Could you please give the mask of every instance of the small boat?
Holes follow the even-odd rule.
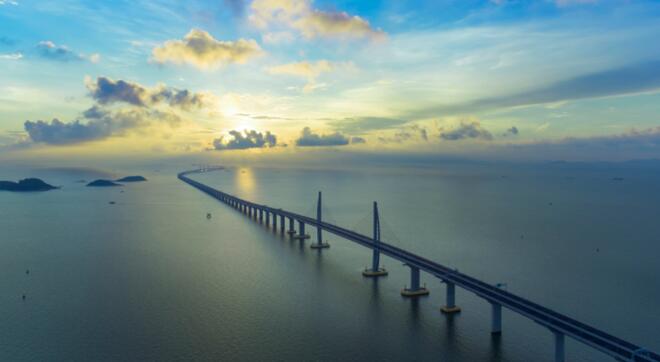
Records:
[[[212,218],[212,214],[211,213],[207,213],[206,217],[208,218],[206,219],[211,219]]]

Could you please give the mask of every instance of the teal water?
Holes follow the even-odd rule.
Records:
[[[0,179],[38,176],[63,188],[45,193],[16,194],[0,191],[0,322],[0,360],[333,360],[552,361],[552,335],[541,326],[504,310],[503,336],[494,339],[489,333],[489,303],[459,289],[456,298],[464,312],[449,319],[438,311],[444,300],[444,285],[426,275],[421,276],[432,294],[416,301],[400,298],[399,291],[408,281],[407,269],[394,260],[382,258],[391,275],[377,281],[362,278],[360,272],[370,261],[370,251],[327,234],[331,248],[320,253],[271,231],[176,179],[176,173],[190,165],[144,170],[36,170],[0,168]],[[383,239],[492,283],[506,283],[508,290],[646,347],[660,351],[660,285],[655,279],[660,270],[657,260],[660,225],[656,220],[660,206],[660,175],[654,170],[486,167],[476,165],[418,169],[315,170],[236,168],[195,176],[200,181],[253,201],[312,215],[318,190],[324,191],[324,215],[331,221],[368,234],[372,201],[377,200],[384,220]],[[150,180],[120,188],[92,189],[74,181],[139,173]],[[607,357],[568,340],[568,360],[601,361]]]

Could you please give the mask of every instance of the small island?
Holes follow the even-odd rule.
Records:
[[[148,180],[145,177],[141,176],[127,176],[117,180],[115,181],[120,182],[143,182]]]
[[[26,192],[47,191],[59,188],[43,182],[43,180],[35,178],[28,178],[18,181],[20,182],[6,181],[0,181],[0,190],[16,192]]]
[[[104,187],[123,186],[121,185],[109,180],[98,179],[87,184],[86,186],[89,187]]]

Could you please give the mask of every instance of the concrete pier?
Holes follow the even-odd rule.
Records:
[[[554,345],[555,356],[554,361],[557,362],[565,362],[565,338],[563,333],[556,331],[552,331],[554,335],[554,341],[555,347]]]
[[[502,330],[502,323],[501,304],[491,302],[492,315],[491,322],[491,334],[498,335],[496,334],[501,334]]]
[[[441,307],[441,311],[446,314],[451,314],[460,312],[461,308],[455,305],[455,284],[450,282],[445,281],[446,287],[446,302],[445,306]]]
[[[418,267],[413,266],[409,265],[411,274],[411,278],[410,287],[405,287],[401,291],[401,295],[407,297],[415,297],[427,295],[429,294],[429,290],[425,287],[420,286],[420,271]]]
[[[292,236],[296,234],[296,232],[294,226],[294,220],[293,218],[289,218],[289,227],[287,233],[290,236]]]
[[[299,228],[298,235],[295,235],[293,238],[297,240],[303,240],[308,239],[311,237],[307,234],[305,234],[305,226],[304,222],[300,221],[299,222]]]

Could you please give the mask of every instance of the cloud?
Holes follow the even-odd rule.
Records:
[[[469,122],[465,121],[461,121],[460,125],[458,127],[448,130],[441,129],[440,138],[444,139],[442,140],[454,141],[466,139],[479,139],[491,141],[493,137],[491,133],[482,127],[478,121],[473,121]]]
[[[383,143],[401,143],[409,141],[428,141],[428,133],[427,129],[418,125],[411,125],[411,126],[403,128],[394,133],[394,135],[388,137],[382,136],[377,139]]]
[[[308,39],[319,37],[346,37],[375,39],[384,37],[384,32],[371,26],[368,21],[358,16],[339,11],[324,11],[313,8],[311,0],[254,0],[251,5],[252,14],[250,16],[250,21],[259,28],[266,28],[270,26],[288,27],[297,31]]]
[[[18,2],[13,0],[0,0],[0,6],[7,5],[14,5],[14,6],[18,5]]]
[[[206,97],[211,95],[192,93],[186,90],[179,90],[162,85],[152,88],[147,88],[135,83],[128,82],[121,80],[115,81],[105,77],[99,77],[94,81],[86,78],[86,84],[91,96],[96,102],[93,106],[83,112],[81,116],[69,122],[63,122],[56,118],[49,122],[40,120],[34,121],[27,120],[24,124],[24,128],[32,142],[54,145],[65,145],[100,140],[115,136],[120,136],[134,130],[145,129],[153,125],[166,125],[170,127],[178,127],[183,121],[178,111],[186,111],[204,106]],[[121,107],[108,107],[115,104],[121,104]]]
[[[407,120],[382,117],[357,117],[355,118],[346,118],[342,120],[338,120],[329,122],[329,125],[339,132],[343,132],[351,134],[361,134],[375,130],[383,130],[398,127],[408,122]]]
[[[225,143],[223,137],[218,138],[213,141],[214,149],[217,150],[239,150],[255,148],[260,148],[273,147],[277,146],[277,136],[267,131],[264,133],[253,130],[244,130],[242,134],[239,130],[233,130],[228,133],[233,138],[226,142]]]
[[[165,103],[172,107],[177,107],[186,110],[197,108],[202,108],[207,102],[210,95],[199,93],[193,93],[187,90],[180,90],[162,85],[152,88],[147,88],[139,84],[121,80],[116,81],[106,77],[99,77],[94,81],[87,79],[86,84],[92,98],[103,105],[120,102],[142,107],[147,107],[156,105],[160,103]]]
[[[660,148],[660,127],[655,127],[640,130],[634,129],[618,134],[587,137],[568,137],[556,140],[551,140],[523,143],[493,145],[493,149],[489,152],[489,156],[514,159],[570,160],[601,160],[618,161],[636,159],[657,159]]]
[[[23,57],[22,53],[18,52],[14,53],[2,54],[0,54],[0,60],[19,60],[23,58]]]
[[[168,40],[163,45],[156,47],[152,50],[152,59],[159,63],[189,64],[200,69],[212,69],[232,63],[242,64],[253,58],[263,54],[262,50],[255,40],[251,40],[240,39],[236,41],[223,41],[217,40],[207,32],[199,29],[193,29],[181,40]]]
[[[312,62],[304,61],[274,66],[267,69],[268,73],[275,75],[288,75],[307,79],[307,83],[303,89],[304,92],[308,93],[317,88],[316,80],[321,74],[333,71],[339,69],[354,69],[353,63],[333,63],[326,60],[320,60],[316,62]]]
[[[350,142],[352,143],[350,144],[362,144],[366,143],[366,139],[362,137],[352,137]]]
[[[503,136],[517,136],[519,133],[519,131],[517,127],[516,126],[512,126],[512,127],[506,130],[504,134],[503,132]]]
[[[95,53],[88,57],[83,54],[77,53],[65,46],[57,45],[51,41],[41,41],[36,46],[38,54],[43,58],[58,61],[66,62],[87,60],[93,63],[97,63],[100,59],[100,55]]]
[[[135,128],[144,122],[143,114],[140,112],[124,112],[114,115],[97,113],[89,122],[84,123],[79,120],[66,123],[54,118],[50,123],[39,120],[34,122],[29,120],[24,123],[24,128],[33,142],[55,145],[64,145],[92,141],[106,138],[130,128]]]
[[[99,140],[114,136],[123,135],[129,130],[147,127],[154,121],[175,126],[182,122],[178,116],[170,112],[137,108],[126,109],[115,111],[109,111],[95,106],[83,112],[83,119],[79,119],[69,122],[63,122],[55,118],[50,123],[41,120],[33,121],[25,121],[24,128],[33,142],[54,145],[67,145]]]
[[[579,76],[549,85],[519,93],[488,98],[483,98],[463,104],[437,106],[411,112],[405,115],[411,118],[424,118],[436,116],[440,114],[445,115],[496,109],[561,102],[574,100],[631,94],[656,90],[660,89],[660,60],[650,61],[651,62],[639,63]]]
[[[350,142],[349,138],[342,134],[338,132],[330,134],[319,134],[313,133],[309,127],[305,127],[301,132],[300,136],[295,142],[297,146],[302,147],[327,146],[341,146],[348,145]]]

